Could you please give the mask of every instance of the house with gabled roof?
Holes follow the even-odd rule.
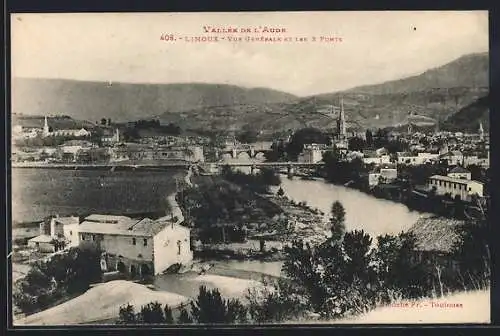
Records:
[[[463,167],[461,166],[457,166],[453,168],[448,172],[447,176],[453,178],[462,179],[471,180],[471,172]]]
[[[93,245],[103,252],[101,264],[104,271],[119,271],[133,277],[145,277],[160,274],[174,264],[188,264],[192,259],[193,255],[191,250],[190,235],[190,229],[165,218],[158,220],[154,220],[147,218],[140,220],[122,216],[90,215],[78,226],[79,244],[88,244]]]

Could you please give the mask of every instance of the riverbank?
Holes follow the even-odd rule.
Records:
[[[416,211],[412,211],[402,204],[379,198],[374,197],[355,189],[344,186],[335,185],[322,180],[315,180],[289,179],[283,174],[281,186],[285,195],[296,203],[305,202],[310,206],[317,208],[325,214],[328,219],[331,209],[332,202],[339,201],[345,207],[346,215],[345,222],[347,231],[362,230],[370,235],[374,238],[380,235],[389,234],[397,234],[410,229],[412,225],[422,218],[430,217],[433,214]],[[280,187],[274,187],[273,190],[277,190]]]
[[[268,193],[257,193],[235,183],[225,180],[223,176],[207,176],[199,175],[194,178],[199,186],[199,190],[187,190],[178,196],[183,198],[182,204],[206,204],[211,207],[215,201],[219,207],[209,208],[211,212],[228,211],[227,218],[223,216],[217,219],[211,230],[221,230],[223,240],[215,231],[215,239],[211,241],[201,228],[192,230],[193,240],[192,248],[195,258],[229,260],[283,260],[283,254],[284,246],[298,239],[313,243],[319,243],[324,241],[330,233],[328,221],[323,212],[308,205],[304,202],[295,202],[285,196],[279,196],[272,192]],[[196,209],[182,209],[184,213],[190,213],[192,222],[203,220],[200,216],[210,216],[206,213],[195,214]],[[245,190],[245,197],[239,192],[240,199],[235,203],[227,197],[232,197],[233,188],[235,192]],[[243,235],[227,239],[227,233],[232,231],[237,232],[241,231]]]

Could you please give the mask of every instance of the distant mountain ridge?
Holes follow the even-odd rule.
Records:
[[[396,80],[386,82],[379,84],[354,87],[344,92],[352,92],[370,94],[389,94],[424,91],[435,89],[440,89],[464,87],[468,87],[485,88],[489,87],[489,57],[488,53],[476,53],[463,56],[453,61],[442,66],[430,69],[418,75]]]
[[[445,65],[428,70],[419,75],[374,85],[362,86],[342,91],[303,97],[298,97],[288,93],[264,88],[252,89],[223,84],[135,84],[74,81],[70,80],[14,78],[12,85],[12,102],[13,112],[41,115],[60,113],[76,119],[94,122],[104,117],[117,121],[127,121],[157,117],[164,123],[173,122],[185,129],[202,128],[206,129],[237,130],[245,127],[271,132],[308,127],[331,129],[335,127],[335,116],[324,114],[325,106],[335,105],[338,111],[340,98],[343,98],[347,122],[354,128],[375,128],[405,124],[410,113],[452,123],[456,120],[452,116],[479,99],[489,94],[489,54],[478,53],[463,56]],[[477,123],[473,112],[466,120]]]
[[[12,111],[28,115],[39,115],[59,113],[80,119],[94,121],[104,117],[119,121],[126,121],[157,116],[167,112],[177,112],[214,106],[223,106],[271,103],[293,101],[296,96],[280,91],[263,88],[244,88],[233,85],[192,83],[188,84],[136,84],[112,82],[90,82],[60,79],[14,78],[12,84]]]

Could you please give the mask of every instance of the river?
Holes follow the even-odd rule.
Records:
[[[306,202],[311,207],[320,209],[328,216],[333,202],[340,201],[346,210],[346,231],[363,230],[375,239],[378,235],[391,234],[397,234],[403,231],[407,231],[418,219],[429,215],[409,210],[405,205],[383,199],[376,198],[357,190],[327,183],[323,180],[303,180],[299,178],[289,179],[282,173],[281,178],[281,184],[286,196],[298,202]],[[282,263],[278,262],[232,261],[221,261],[220,263],[234,269],[241,269],[273,275],[279,275]],[[245,153],[236,158],[224,156],[224,162],[259,162],[263,159],[250,159]],[[238,168],[248,174],[249,168]]]
[[[420,218],[427,215],[416,211],[409,210],[405,205],[387,200],[374,197],[357,190],[342,186],[326,183],[322,180],[303,180],[296,178],[291,180],[282,174],[282,187],[286,195],[297,202],[306,202],[310,206],[318,208],[329,216],[332,203],[336,201],[341,202],[345,209],[346,213],[346,231],[363,230],[368,233],[373,237],[385,234],[397,234],[408,229]]]
[[[45,216],[57,213],[61,215],[91,212],[120,214],[163,210],[165,197],[175,190],[175,177],[185,176],[185,172],[174,170],[166,172],[141,172],[122,171],[118,172],[58,170],[40,169],[13,169],[12,174],[13,198],[13,219],[20,221],[39,220]],[[346,230],[363,230],[373,237],[385,234],[396,234],[407,229],[424,214],[410,210],[404,205],[371,196],[350,188],[326,183],[322,180],[312,181],[296,178],[291,180],[282,174],[282,187],[286,195],[298,202],[304,202],[329,214],[332,203],[337,200],[342,203],[346,211]],[[229,261],[222,261],[228,268],[252,271],[273,275],[279,275],[281,267],[281,262]],[[232,159],[226,156],[225,160],[230,162],[241,161],[249,162],[256,159],[250,159],[244,154],[238,158]]]

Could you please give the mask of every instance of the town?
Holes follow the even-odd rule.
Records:
[[[218,18],[219,14],[171,13],[166,20],[159,12],[122,43],[116,44],[119,32],[113,23],[94,32],[96,25],[85,14],[67,21],[48,15],[28,20],[12,20],[13,54],[40,57],[19,57],[13,62],[10,146],[9,273],[12,324],[16,326],[103,325],[267,324],[488,323],[491,267],[489,220],[493,205],[490,160],[489,55],[486,12],[451,14],[385,11],[372,16],[354,12],[296,13],[291,21],[264,14],[253,22],[256,13]],[[247,36],[248,41],[268,43],[209,43],[225,39],[239,27],[266,28],[272,37]],[[100,38],[62,53],[80,27]],[[146,32],[172,32],[168,43],[148,44]],[[201,29],[216,35],[189,38],[186,44],[173,37],[190,36]],[[44,39],[48,28],[57,33],[57,43]],[[139,20],[123,17],[128,26],[140,27]],[[463,29],[442,31],[455,20]],[[29,44],[34,33],[41,39],[37,45]],[[43,45],[32,52],[20,47]],[[293,33],[295,38],[277,35]]]

